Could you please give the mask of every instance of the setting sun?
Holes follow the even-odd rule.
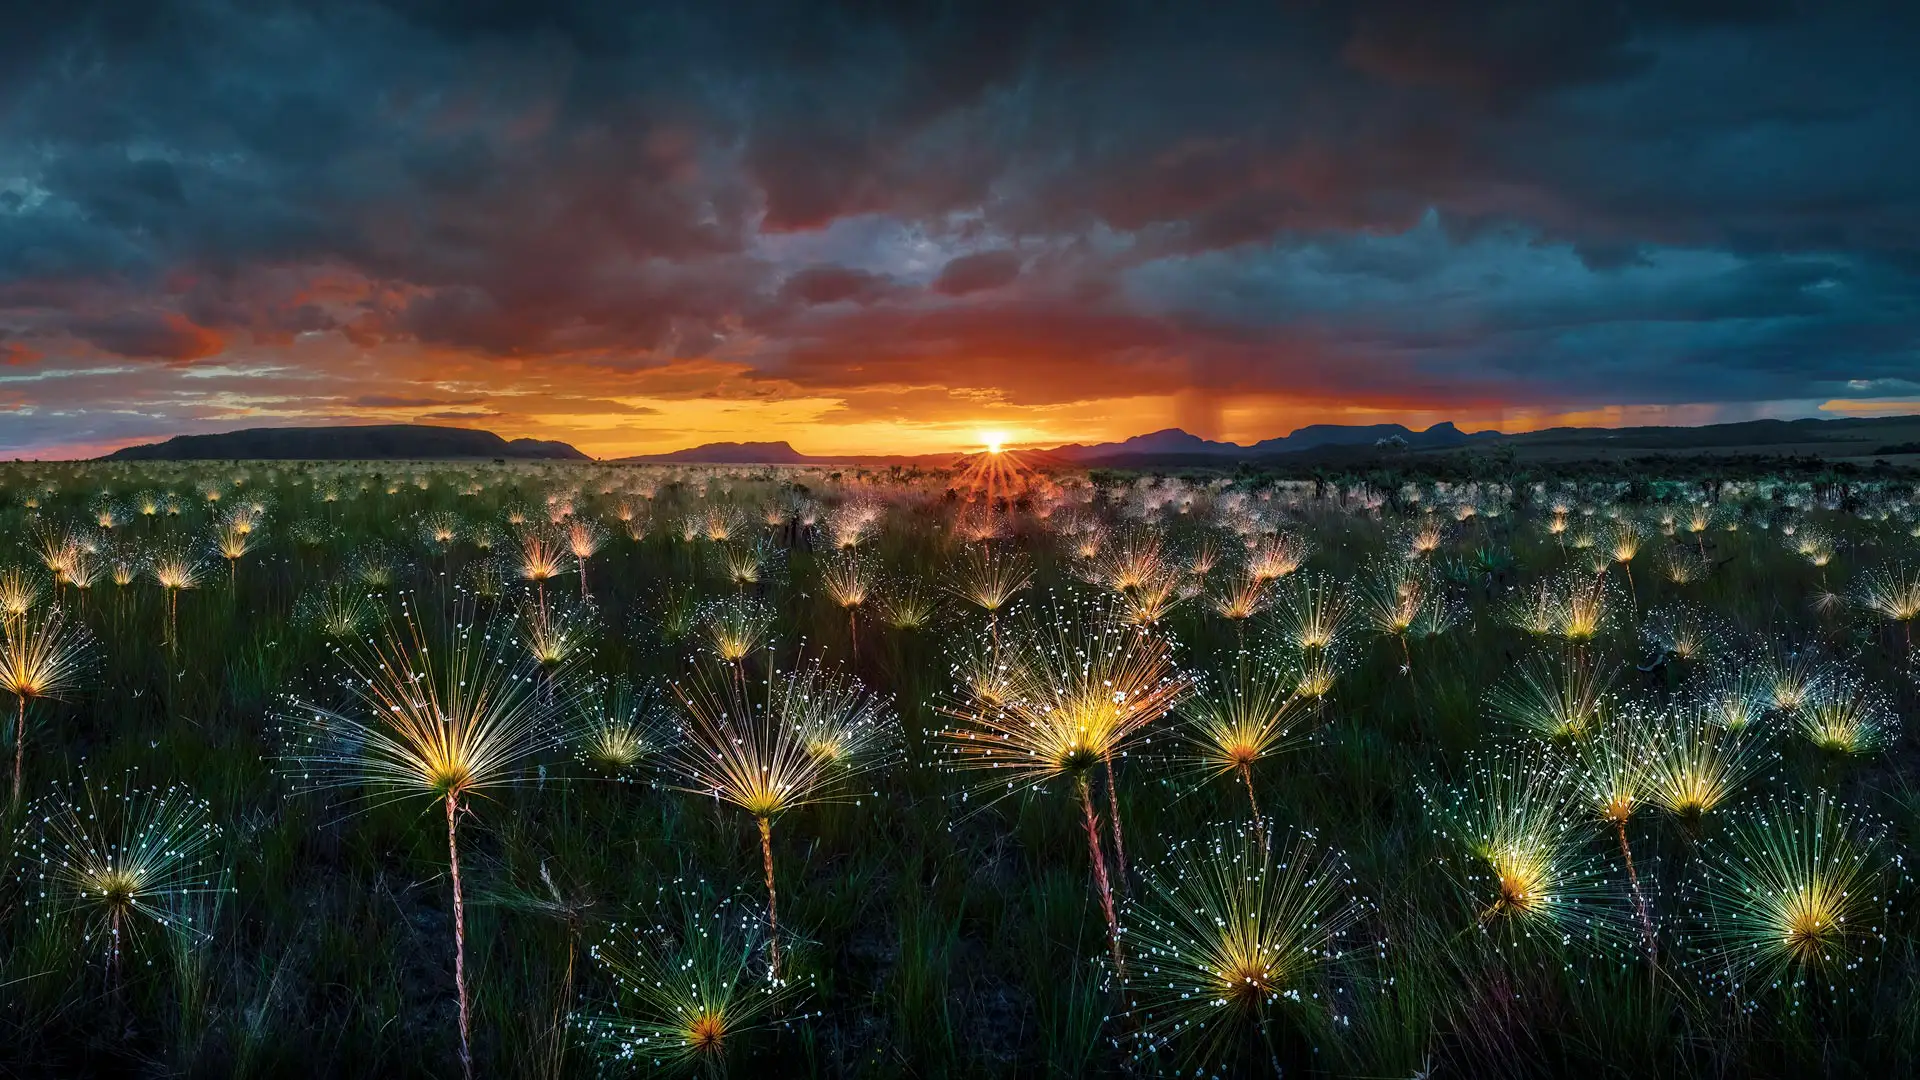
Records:
[[[979,432],[979,436],[987,452],[993,454],[1000,454],[1003,450],[1007,439],[1006,432],[995,430]]]

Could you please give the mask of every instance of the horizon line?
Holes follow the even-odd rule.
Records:
[[[1121,445],[1132,440],[1167,434],[1184,435],[1226,450],[1250,450],[1264,443],[1285,440],[1314,428],[1352,429],[1397,427],[1411,434],[1423,434],[1448,426],[1466,436],[1489,435],[1512,437],[1551,431],[1617,431],[1663,429],[1702,429],[1765,422],[1784,423],[1886,422],[1920,419],[1920,410],[1898,413],[1828,416],[1767,417],[1687,423],[1555,424],[1507,431],[1497,424],[1464,426],[1452,420],[1438,420],[1422,428],[1391,420],[1362,423],[1313,422],[1296,426],[1283,433],[1245,443],[1201,436],[1175,424],[1109,440],[1012,440],[964,443],[950,449],[930,450],[805,451],[794,446],[791,436],[760,439],[708,440],[667,450],[601,456],[580,449],[568,438],[508,434],[490,427],[438,421],[420,422],[343,417],[328,423],[255,424],[216,431],[202,431],[96,444],[71,444],[53,451],[84,450],[84,454],[27,457],[16,453],[3,460],[13,463],[97,462],[123,449],[159,445],[181,438],[216,438],[254,431],[317,430],[347,428],[414,428],[487,433],[509,442],[560,443],[598,463],[659,458],[710,448],[749,446],[781,446],[803,457],[829,459],[863,459],[880,458],[925,459],[952,455],[969,456],[993,449],[1041,454],[1064,449]]]

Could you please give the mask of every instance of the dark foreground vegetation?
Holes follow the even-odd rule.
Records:
[[[0,883],[0,1074],[580,1076],[675,1070],[756,1076],[1241,1075],[1396,1077],[1911,1075],[1920,1046],[1914,885],[1904,864],[1920,820],[1912,774],[1920,513],[1910,481],[1863,472],[1747,476],[1540,468],[1448,480],[1382,473],[1182,480],[1119,473],[1041,477],[988,457],[964,475],[520,464],[107,463],[0,467],[0,616],[9,863]]]

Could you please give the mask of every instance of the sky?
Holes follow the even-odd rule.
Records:
[[[73,0],[12,7],[0,33],[0,457],[75,457],[177,434],[296,424],[422,421],[568,441],[597,456],[666,451],[710,441],[784,439],[808,453],[908,453],[1114,439],[1166,427],[1247,443],[1308,423],[1455,422],[1467,430],[1920,413],[1920,5],[1756,0],[1362,0],[845,3]]]

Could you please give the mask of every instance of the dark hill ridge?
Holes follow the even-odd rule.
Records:
[[[1175,427],[1109,443],[1064,445],[1047,450],[1019,450],[1020,458],[1032,467],[1224,467],[1242,462],[1322,460],[1349,462],[1385,453],[1443,453],[1464,448],[1500,446],[1547,457],[1615,456],[1624,452],[1667,451],[1709,453],[1815,453],[1836,458],[1900,452],[1894,445],[1920,437],[1920,416],[1750,421],[1693,427],[1555,428],[1523,433],[1463,432],[1452,422],[1439,422],[1419,432],[1399,424],[1357,425],[1310,424],[1283,436],[1245,445],[1205,439]],[[974,455],[939,454],[910,456],[852,455],[808,455],[783,442],[713,443],[669,453],[619,459],[637,463],[885,466],[899,464],[940,467]]]
[[[674,452],[621,459],[625,461],[667,463],[745,464],[804,464],[820,462],[828,459],[802,454],[785,441],[767,442],[723,442],[706,444]]]
[[[465,459],[565,460],[586,461],[592,458],[564,442],[527,439],[506,440],[488,430],[401,424],[395,425],[259,428],[216,434],[176,436],[163,442],[126,447],[106,456],[105,460],[230,460],[251,459],[344,460]]]
[[[1441,422],[1421,432],[1396,424],[1355,426],[1309,425],[1287,436],[1265,440],[1250,446],[1205,439],[1174,427],[1136,436],[1116,443],[1070,444],[1043,451],[1019,451],[1031,466],[1224,463],[1329,447],[1371,446],[1385,439],[1400,438],[1409,449],[1442,449],[1500,437],[1498,433],[1465,434],[1449,422]],[[797,451],[787,442],[716,442],[674,452],[618,459],[636,463],[811,465],[859,464],[864,465],[911,464],[934,465],[952,463],[959,455],[951,453],[911,456],[859,455],[810,455]]]
[[[1413,449],[1442,449],[1505,437],[1497,432],[1463,433],[1449,420],[1432,425],[1423,431],[1414,431],[1399,424],[1382,424],[1357,426],[1316,424],[1300,428],[1281,438],[1264,440],[1251,447],[1252,453],[1293,452],[1331,446],[1367,446],[1385,440],[1397,438]]]
[[[1670,448],[1743,446],[1831,441],[1863,433],[1911,426],[1916,416],[1825,419],[1765,419],[1699,426],[1646,426],[1615,428],[1549,428],[1513,435],[1508,438],[1538,443],[1603,441],[1616,446],[1640,448]]]
[[[1463,432],[1447,421],[1418,432],[1401,425],[1307,425],[1284,436],[1246,445],[1205,439],[1174,427],[1115,442],[1018,450],[1020,459],[1032,468],[1229,467],[1241,462],[1353,461],[1388,454],[1438,454],[1469,447],[1500,446],[1533,458],[1613,458],[1632,453],[1753,454],[1806,454],[1834,458],[1909,454],[1909,444],[1920,444],[1920,416],[1750,421],[1692,427],[1554,428],[1522,433]],[[444,459],[593,460],[567,443],[526,439],[506,440],[485,430],[419,425],[376,425],[292,428],[258,428],[221,434],[184,436],[116,451],[107,460],[308,459]],[[952,453],[915,455],[810,455],[798,451],[785,441],[711,443],[668,453],[620,458],[621,462],[696,465],[902,466],[947,467],[975,455]]]
[[[1263,440],[1250,446],[1204,439],[1174,427],[1114,443],[1088,445],[1072,444],[1053,449],[1050,453],[1064,460],[1082,464],[1124,464],[1171,457],[1187,461],[1215,458],[1227,461],[1250,460],[1329,447],[1366,446],[1397,438],[1408,449],[1444,449],[1503,437],[1496,432],[1465,434],[1450,422],[1441,422],[1419,432],[1399,424],[1355,425],[1312,424],[1280,437]]]
[[[950,465],[966,456],[957,452],[924,455],[813,455],[799,452],[786,441],[766,442],[715,442],[667,453],[631,456],[613,459],[616,463],[647,464],[780,465],[829,466],[852,465],[868,467]]]

